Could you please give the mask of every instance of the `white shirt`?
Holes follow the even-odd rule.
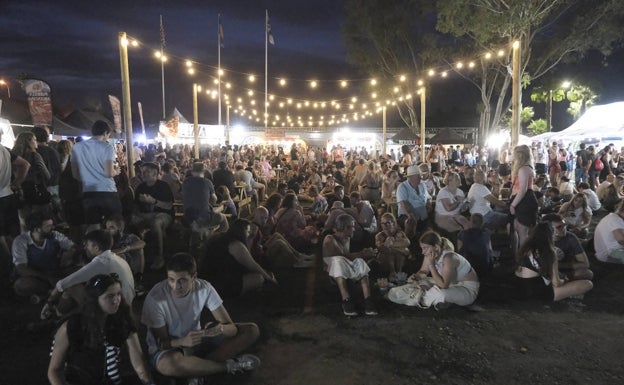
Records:
[[[210,283],[202,279],[195,279],[191,291],[184,297],[180,298],[174,297],[166,279],[155,285],[148,294],[143,305],[141,321],[148,329],[146,338],[149,354],[152,355],[158,351],[158,343],[150,328],[158,328],[166,326],[169,335],[173,338],[180,338],[186,336],[189,332],[201,329],[200,318],[203,309],[206,308],[212,312],[221,306],[223,302],[220,296]]]
[[[592,211],[596,211],[600,209],[601,207],[601,203],[597,195],[594,191],[590,189],[587,189],[582,192],[587,196],[588,205]]]
[[[435,209],[436,214],[445,215],[454,215],[459,214],[462,205],[458,205],[456,208],[451,211],[447,211],[444,207],[442,200],[446,198],[450,200],[450,203],[454,203],[458,201],[462,201],[465,196],[464,192],[457,187],[455,194],[453,194],[445,187],[438,192],[436,200]]]
[[[594,245],[596,258],[601,261],[606,262],[609,253],[614,250],[623,247],[616,239],[613,233],[614,230],[620,229],[624,229],[624,219],[615,213],[610,213],[600,221],[596,227],[594,234]]]
[[[491,209],[490,202],[485,199],[486,196],[491,195],[490,191],[485,185],[477,183],[473,183],[469,191],[467,196],[470,201],[470,213],[473,214],[477,213],[484,216],[493,210]]]

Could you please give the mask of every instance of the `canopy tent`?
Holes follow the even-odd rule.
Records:
[[[443,129],[427,141],[430,143],[435,144],[443,144],[447,145],[452,144],[467,144],[471,143],[471,141],[458,134],[454,132],[449,129]]]
[[[590,108],[574,123],[569,127],[559,132],[553,133],[548,139],[552,141],[567,141],[580,140],[583,138],[594,138],[605,141],[621,140],[624,135],[624,102],[617,102],[604,105],[597,105]]]
[[[420,137],[414,133],[412,129],[408,127],[404,127],[396,134],[390,139],[394,142],[401,145],[414,145],[420,143]]]
[[[89,131],[90,136],[90,131],[93,125],[96,121],[101,120],[105,121],[111,128],[114,128],[114,124],[107,118],[99,112],[76,109],[64,119],[63,118],[63,122],[70,126],[70,127]]]
[[[172,112],[168,117],[166,120],[168,121],[175,117],[178,117],[178,123],[190,123],[180,112],[177,108],[175,106]]]
[[[53,134],[63,136],[69,137],[86,136],[91,136],[91,132],[90,127],[88,129],[78,128],[71,125],[63,121],[56,117],[53,117],[52,128]]]

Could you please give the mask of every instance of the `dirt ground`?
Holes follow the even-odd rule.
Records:
[[[319,263],[312,269],[292,269],[276,272],[280,285],[224,303],[235,321],[255,321],[262,330],[261,340],[252,349],[262,360],[262,366],[252,373],[214,378],[212,384],[304,385],[397,384],[516,384],[537,383],[560,384],[624,384],[624,276],[624,266],[602,264],[592,258],[592,268],[595,272],[594,289],[581,300],[569,300],[549,305],[536,302],[519,302],[509,299],[506,288],[511,269],[509,260],[497,270],[493,282],[483,285],[476,310],[454,307],[441,311],[410,308],[387,302],[375,291],[380,316],[348,318],[342,315],[337,288],[331,284]],[[36,319],[41,306],[18,300],[6,288],[0,297],[0,385],[48,384],[45,378],[52,332],[51,326],[28,331],[28,322]],[[147,274],[146,281],[152,284],[164,278],[164,272]],[[498,247],[506,248],[505,239],[498,239]],[[139,300],[134,303],[137,312],[143,302]],[[130,374],[128,383],[134,383]]]

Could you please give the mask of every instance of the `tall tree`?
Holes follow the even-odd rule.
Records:
[[[624,2],[618,0],[451,0],[438,0],[438,31],[465,38],[471,42],[474,47],[486,50],[517,39],[521,40],[521,74],[524,84],[542,77],[562,62],[573,62],[582,59],[588,50],[597,49],[607,58],[615,48],[621,47],[624,31],[620,28],[624,15]],[[504,69],[483,67],[485,70],[472,77],[466,76],[480,89],[483,106],[481,117],[481,129],[484,134],[498,125],[503,111],[509,108],[511,101],[508,95],[511,82],[511,72]]]
[[[388,0],[348,0],[345,5],[347,18],[342,32],[348,51],[348,60],[359,68],[366,76],[376,79],[377,85],[369,91],[376,92],[378,101],[393,100],[402,119],[409,128],[416,129],[419,125],[417,109],[418,101],[416,94],[419,87],[415,82],[413,76],[402,81],[401,75],[413,74],[422,72],[423,65],[429,62],[427,54],[434,54],[435,50],[424,51],[422,46],[434,46],[435,9],[433,0],[406,1]],[[404,95],[411,95],[407,99]]]

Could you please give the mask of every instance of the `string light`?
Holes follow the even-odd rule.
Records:
[[[226,89],[233,90],[234,94],[246,92],[250,99],[233,96],[232,100],[236,99],[238,106],[234,111],[238,114],[248,114],[244,109],[245,104],[256,106],[257,102],[251,99],[258,92],[263,95],[263,91],[250,89],[240,89],[241,83],[236,81],[243,74],[251,84],[257,79],[255,75],[201,64],[190,59],[171,56],[173,60],[186,66],[186,71],[190,74],[206,74],[211,77],[208,72],[197,69],[194,64],[215,69],[218,77],[211,80],[215,85],[219,85],[219,79],[223,76],[227,76],[233,80],[224,84]],[[367,116],[372,116],[377,110],[367,111],[366,96],[357,105],[358,97],[353,96],[331,100],[331,104],[338,112],[344,107],[354,115],[349,115],[353,120],[362,119]],[[267,103],[267,107],[275,104],[275,108],[283,109],[294,104],[300,109],[308,108],[317,110],[326,108],[328,101],[320,100],[306,100],[277,95],[269,95],[268,98],[276,103]],[[477,61],[471,60],[451,61],[447,60],[445,66],[431,67],[426,72],[429,78],[445,78],[449,77],[449,71],[471,70],[475,68]],[[394,85],[390,89],[373,91],[368,98],[371,104],[382,95],[386,97],[392,94],[391,99],[385,99],[385,105],[396,105],[396,102],[411,100],[415,90],[410,93],[409,88],[403,93],[400,86]],[[341,88],[347,88],[352,83],[363,85],[364,80],[372,86],[388,83],[386,79],[382,84],[376,77],[365,79],[341,79],[335,83]],[[494,49],[480,55],[482,59],[488,60],[492,58],[495,52],[498,58],[504,58],[510,51],[510,47],[505,49]],[[294,79],[293,82],[306,81],[311,89],[319,88],[320,80],[313,80]],[[170,58],[160,51],[155,49],[154,56],[164,63]],[[412,74],[400,74],[393,77],[403,84],[412,76]],[[143,45],[136,39],[128,37],[122,44],[136,46]],[[285,77],[277,78],[278,84],[283,87],[288,83]],[[278,121],[272,113],[268,112],[266,119],[273,121]],[[418,87],[423,87],[424,83],[422,79],[415,82]],[[318,121],[319,117],[309,116],[309,122]],[[218,92],[210,90],[210,95],[214,97],[218,97]],[[514,47],[519,47],[519,43],[514,41]],[[335,124],[340,121],[337,119],[331,119]],[[228,100],[229,96],[225,95],[224,100]],[[342,121],[350,118],[343,116]],[[501,62],[501,66],[509,64]],[[379,108],[379,101],[375,106]],[[329,124],[330,119],[324,123]],[[418,78],[417,74],[413,78]]]

